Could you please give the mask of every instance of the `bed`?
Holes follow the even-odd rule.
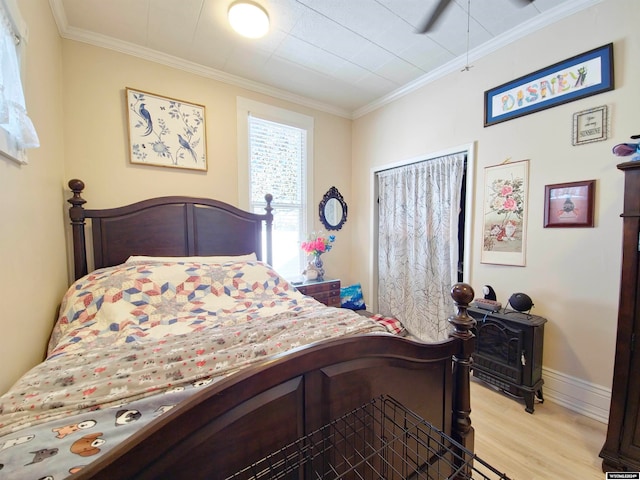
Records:
[[[327,307],[301,293],[271,269],[272,197],[267,196],[265,214],[246,212],[217,200],[187,197],[161,197],[111,209],[87,209],[82,195],[85,185],[78,179],[68,182],[75,280],[64,297],[45,361],[26,374],[0,401],[0,477],[5,478],[63,478],[73,473],[73,479],[224,479],[273,457],[269,456],[378,398],[401,407],[444,435],[438,453],[440,478],[470,478],[474,462],[469,377],[474,340],[470,330],[475,322],[465,312],[474,295],[468,284],[452,285],[452,297],[457,313],[451,316],[451,338],[429,345],[391,334],[379,323],[349,310]],[[277,478],[303,478],[305,467],[298,465],[290,476]],[[91,246],[85,227],[91,223]]]

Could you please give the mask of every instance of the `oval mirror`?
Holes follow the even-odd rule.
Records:
[[[332,186],[324,196],[319,205],[319,212],[320,220],[327,230],[340,230],[347,219],[347,206],[342,196],[335,186]]]

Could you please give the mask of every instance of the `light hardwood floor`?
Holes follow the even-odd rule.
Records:
[[[508,396],[474,379],[471,386],[471,418],[475,433],[475,451],[478,456],[514,480],[603,480],[605,476],[601,469],[601,460],[598,455],[606,436],[606,425],[551,402],[536,403],[534,414],[525,413],[523,400]]]

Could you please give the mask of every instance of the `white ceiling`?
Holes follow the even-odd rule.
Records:
[[[232,31],[226,20],[226,12],[232,0],[49,0],[60,34],[64,37],[116,50],[297,102],[343,116],[354,118],[444,74],[462,70],[469,63],[503,45],[594,4],[602,0],[537,0],[526,6],[514,0],[470,0],[470,17],[467,13],[468,0],[453,0],[434,30],[422,36],[415,31],[439,0],[256,0],[270,12],[271,28],[267,36],[257,40],[244,39]]]

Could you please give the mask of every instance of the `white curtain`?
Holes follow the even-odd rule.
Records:
[[[448,337],[449,325],[447,319],[454,312],[450,293],[452,285],[457,282],[458,260],[458,223],[465,156],[463,152],[388,170],[378,173],[379,219],[378,302],[380,313],[396,317],[403,322],[409,332],[424,341],[438,341]]]
[[[20,38],[13,30],[11,22],[3,3],[0,3],[0,127],[7,131],[15,143],[18,150],[39,147],[39,140],[31,120],[27,114],[20,74],[20,68],[16,48],[16,42]]]

